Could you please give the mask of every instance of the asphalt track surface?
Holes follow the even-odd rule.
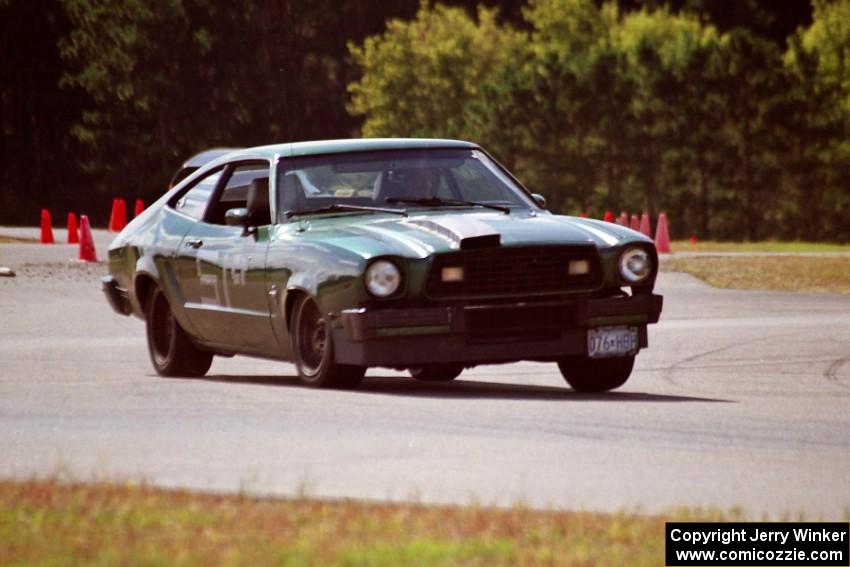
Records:
[[[577,395],[566,386],[554,364],[523,363],[475,368],[449,384],[420,384],[393,370],[371,369],[359,391],[321,391],[300,387],[291,365],[246,358],[216,359],[207,378],[165,379],[155,376],[148,360],[142,321],[113,314],[97,285],[106,265],[69,263],[77,248],[68,245],[0,244],[0,265],[17,269],[17,278],[0,278],[0,477],[54,476],[83,480],[133,480],[171,487],[264,494],[508,505],[516,504],[566,509],[655,512],[686,506],[743,509],[753,520],[765,513],[780,519],[803,513],[810,519],[846,519],[850,514],[850,297],[715,290],[683,274],[661,274],[657,290],[666,296],[662,322],[650,329],[650,348],[639,355],[631,380],[617,392],[601,395]],[[97,232],[98,254],[103,257],[110,235]]]

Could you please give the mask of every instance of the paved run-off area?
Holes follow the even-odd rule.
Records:
[[[568,509],[656,511],[685,506],[741,507],[751,516],[805,513],[808,518],[841,519],[850,513],[850,297],[715,290],[685,275],[663,273],[657,286],[666,303],[661,323],[650,329],[650,348],[639,356],[633,376],[623,388],[607,395],[578,395],[568,389],[554,364],[525,363],[469,369],[455,384],[420,384],[394,371],[373,369],[359,391],[320,391],[299,387],[291,365],[245,358],[216,359],[208,377],[190,380],[155,377],[148,360],[141,320],[114,315],[101,295],[98,281],[106,265],[69,263],[77,248],[68,245],[0,244],[0,265],[16,269],[16,278],[0,278],[0,477],[64,475],[80,479],[135,479],[167,486],[277,494],[468,503],[527,504]],[[103,258],[110,235],[97,232],[98,253]]]

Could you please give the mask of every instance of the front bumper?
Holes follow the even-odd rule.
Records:
[[[119,287],[115,279],[111,276],[106,276],[101,278],[102,290],[105,295],[108,302],[115,312],[124,315],[130,315],[132,310],[127,291]]]
[[[648,346],[647,325],[658,322],[663,304],[662,295],[637,295],[620,297],[539,303],[535,302],[520,302],[505,304],[389,309],[348,309],[331,319],[336,361],[342,364],[373,366],[402,367],[433,363],[456,363],[473,364],[507,362],[522,360],[553,360],[568,355],[585,354],[587,350],[587,329],[602,326],[633,326],[638,328],[640,349]]]

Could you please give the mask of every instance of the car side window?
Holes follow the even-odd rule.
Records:
[[[207,212],[204,221],[213,224],[225,224],[225,214],[230,209],[247,207],[248,193],[252,182],[256,179],[267,179],[269,175],[269,166],[267,162],[249,162],[236,165],[231,171],[223,188]]]
[[[221,177],[223,170],[220,169],[204,177],[195,184],[176,201],[173,206],[176,210],[197,220],[201,220],[203,217],[211,196]]]

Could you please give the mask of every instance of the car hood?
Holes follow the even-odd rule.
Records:
[[[494,211],[470,212],[466,210],[417,213],[411,213],[409,217],[377,215],[371,216],[359,216],[344,215],[306,219],[294,222],[298,234],[303,238],[343,248],[367,258],[384,255],[423,258],[435,253],[477,247],[558,244],[593,244],[600,248],[606,248],[633,241],[649,241],[643,234],[618,225],[589,219],[531,212],[513,212],[509,215]]]

